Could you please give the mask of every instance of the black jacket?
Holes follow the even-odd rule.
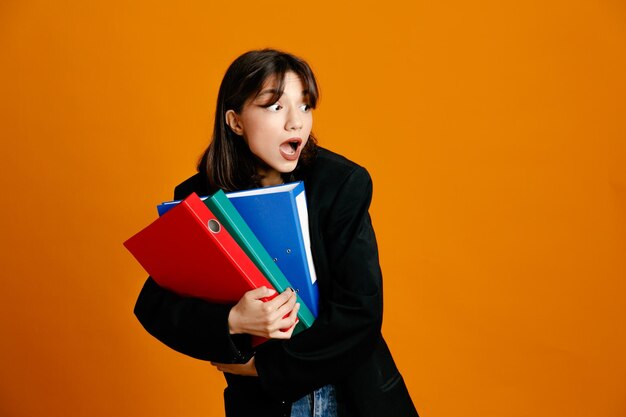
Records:
[[[341,417],[418,416],[406,388],[380,332],[382,323],[382,281],[376,241],[368,211],[372,195],[372,182],[366,170],[341,156],[319,147],[314,161],[297,175],[305,183],[312,249],[320,294],[320,313],[312,327],[286,341],[271,340],[262,344],[253,352],[247,335],[229,336],[227,319],[231,305],[212,304],[198,299],[178,296],[160,287],[149,277],[139,296],[134,312],[148,332],[170,347],[192,357],[226,363],[242,362],[254,354],[259,377],[247,377],[225,374],[228,384],[224,394],[227,417],[289,416],[291,403],[309,392],[329,383],[336,385]],[[202,196],[211,194],[205,175],[200,172],[175,188],[175,199],[183,199],[193,191]]]

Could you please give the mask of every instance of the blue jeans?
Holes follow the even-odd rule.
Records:
[[[306,395],[292,404],[291,417],[337,417],[337,404],[334,387],[331,385],[326,385],[311,393]]]

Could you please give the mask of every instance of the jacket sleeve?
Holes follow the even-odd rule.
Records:
[[[255,361],[261,383],[266,391],[281,400],[292,401],[319,387],[338,380],[347,374],[371,354],[380,336],[382,321],[382,275],[380,270],[376,240],[368,211],[372,195],[372,182],[365,168],[357,167],[350,174],[340,187],[329,209],[323,230],[323,235],[326,258],[318,264],[325,263],[328,267],[316,268],[320,280],[324,279],[328,284],[318,318],[311,328],[285,341],[272,340],[258,347]],[[321,277],[320,272],[329,275]]]
[[[207,302],[197,298],[180,296],[160,286],[149,276],[140,293],[134,309],[135,315],[146,330],[157,339],[174,350],[195,358],[225,363],[242,363],[247,361],[253,353],[250,345],[250,337],[246,335],[230,335],[228,327],[228,316],[232,306]],[[174,199],[183,199],[190,191],[184,192],[177,188]]]
[[[231,306],[211,303],[196,298],[179,296],[159,286],[150,276],[141,291],[135,306],[134,313],[146,330],[153,336],[172,349],[197,359],[208,360],[224,363],[243,363],[253,354],[246,346],[250,345],[249,338],[230,335],[228,327],[228,316]]]

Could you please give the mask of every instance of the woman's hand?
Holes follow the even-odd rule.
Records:
[[[247,292],[231,310],[228,318],[229,330],[231,334],[245,333],[268,338],[283,339],[289,339],[294,330],[300,305],[296,302],[297,298],[293,290],[287,290],[267,302],[263,302],[261,299],[274,295],[276,291],[265,287],[261,287]]]
[[[258,376],[258,374],[255,365],[255,360],[254,356],[245,364],[226,364],[211,362],[211,365],[215,366],[218,371],[225,372],[238,375],[247,376]]]

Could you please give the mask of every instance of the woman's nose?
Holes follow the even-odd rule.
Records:
[[[289,111],[288,116],[288,118],[285,126],[287,130],[297,130],[301,129],[303,125],[301,116],[299,113],[299,109],[297,108],[293,108]]]

